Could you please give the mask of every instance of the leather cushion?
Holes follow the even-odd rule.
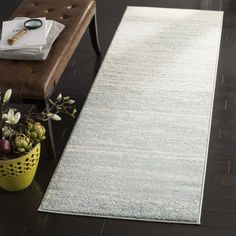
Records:
[[[65,25],[65,29],[59,36],[55,42],[47,59],[42,62],[33,62],[6,60],[0,60],[0,86],[1,92],[11,87],[13,90],[13,95],[19,97],[24,97],[38,99],[43,99],[48,97],[59,80],[64,70],[79,42],[96,11],[96,4],[95,0],[24,0],[19,6],[11,17],[12,18],[17,16],[38,17],[44,17],[60,22]]]

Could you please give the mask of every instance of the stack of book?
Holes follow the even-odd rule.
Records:
[[[25,21],[31,19],[24,17],[18,17],[10,21],[4,21],[2,24],[2,31],[0,45],[0,59],[4,59],[27,60],[45,60],[50,50],[53,43],[60,33],[64,28],[64,25],[52,20],[48,20],[44,17],[40,18],[36,18],[41,20],[42,24],[40,28],[32,30],[28,30],[24,35],[20,37],[15,41],[13,45],[9,45],[8,41],[10,37],[11,38],[24,28]]]

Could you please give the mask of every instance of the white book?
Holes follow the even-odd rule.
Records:
[[[29,46],[20,48],[19,50],[24,49],[24,51],[38,51],[42,50],[42,49],[44,45],[40,46]],[[52,20],[46,20],[46,38],[48,37],[50,30],[52,26],[53,22]],[[30,19],[29,17],[28,19]],[[1,47],[0,49],[1,51]]]
[[[11,47],[7,42],[7,40],[15,35],[20,30],[24,29],[24,25],[25,19],[20,20],[4,21],[2,27],[2,34],[0,46],[0,49],[3,50],[19,49],[26,48],[39,48],[46,44],[46,35],[49,31],[49,24],[47,28],[46,18],[45,17],[41,18],[36,18],[42,20],[43,23],[41,27],[37,29],[33,30],[28,30],[25,35],[24,35],[15,41],[15,42]]]

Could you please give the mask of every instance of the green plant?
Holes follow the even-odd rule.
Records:
[[[10,98],[12,94],[12,90],[8,89],[4,95],[2,100],[0,96],[0,159],[5,159],[14,158],[19,156],[28,152],[38,143],[42,141],[46,138],[46,130],[43,123],[49,120],[61,121],[61,114],[65,114],[70,116],[74,118],[77,112],[75,105],[75,101],[68,96],[64,96],[60,93],[55,100],[49,99],[49,108],[44,110],[40,112],[29,111],[23,115],[15,108],[9,107]]]

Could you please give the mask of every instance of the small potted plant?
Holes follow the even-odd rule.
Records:
[[[60,121],[61,119],[60,114],[66,114],[74,118],[77,112],[75,105],[75,101],[68,96],[63,97],[60,93],[55,100],[49,100],[49,109],[38,112],[30,111],[23,115],[16,109],[9,106],[9,101],[12,93],[12,89],[8,89],[0,101],[0,187],[8,191],[18,191],[27,188],[32,182],[36,172],[40,156],[40,151],[41,143],[46,137],[46,129],[42,123],[50,119]]]

